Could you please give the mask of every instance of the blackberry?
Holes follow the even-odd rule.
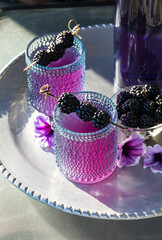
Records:
[[[50,58],[48,54],[45,50],[39,50],[39,52],[38,50],[34,56],[33,61],[37,61],[37,64],[44,66],[46,66],[51,62]]]
[[[144,91],[142,87],[138,86],[133,86],[130,90],[130,94],[131,94],[133,98],[137,98],[140,102],[144,101],[147,97],[147,95],[145,91]]]
[[[155,82],[155,84],[146,84],[143,88],[143,89],[147,95],[147,97],[153,100],[155,100],[155,99],[157,96],[158,95],[161,93],[161,88],[160,90],[159,84],[158,86]]]
[[[162,123],[162,105],[159,105],[157,109],[155,111],[155,117],[158,121],[158,123]]]
[[[146,49],[140,58],[137,64],[137,78],[138,78],[140,82],[151,81],[152,81],[156,80],[158,75],[159,69],[160,66],[157,58],[156,55],[150,52]]]
[[[157,95],[156,99],[155,100],[157,106],[160,105],[162,105],[162,96],[161,95]]]
[[[72,112],[75,112],[78,105],[79,105],[79,101],[75,96],[68,92],[64,93],[63,93],[58,100],[57,105],[58,103],[58,106],[61,110],[61,112],[68,114]]]
[[[143,103],[142,101],[141,108],[141,112],[143,113],[147,113],[148,115],[152,115],[153,116],[154,115],[155,107],[156,106],[155,102],[149,99],[146,99]]]
[[[130,112],[125,113],[127,114],[122,114],[120,119],[122,124],[127,126],[130,127],[137,128],[139,125],[139,120],[135,112],[134,111],[130,111]]]
[[[124,112],[121,105],[117,105],[116,107],[118,116],[118,118],[119,120],[121,116]]]
[[[127,91],[124,91],[120,92],[117,96],[117,104],[119,104],[119,105],[123,103],[127,100],[131,98],[132,97],[130,93]]]
[[[132,86],[130,90],[130,94],[133,94],[131,95],[135,94],[137,94],[135,93],[142,90],[142,87],[137,85],[138,86]]]
[[[67,31],[63,31],[59,33],[56,38],[56,44],[60,44],[61,47],[65,49],[65,48],[69,48],[73,45],[74,37],[71,32]]]
[[[141,91],[142,89],[142,87],[137,85],[138,86],[132,86],[130,90],[130,94],[133,94],[131,95],[136,94],[137,91]]]
[[[64,32],[59,33],[56,38],[56,42],[54,43],[52,42],[49,46],[47,50],[48,51],[43,50],[39,50],[35,55],[33,59],[33,61],[37,61],[37,63],[43,66],[46,66],[53,61],[57,61],[61,58],[62,58],[65,53],[65,49],[70,47],[73,45],[74,37],[71,32],[67,31],[62,31]]]
[[[51,62],[53,61],[57,61],[61,58],[62,58],[65,53],[65,49],[60,46],[60,44],[57,44],[52,42],[49,46],[47,50],[47,52],[50,58]]]
[[[102,110],[100,111],[95,112],[93,117],[92,120],[93,126],[98,129],[102,129],[107,126],[110,122],[111,116],[106,112]]]
[[[126,102],[122,104],[122,109],[124,113],[125,113],[132,110],[132,111],[136,111],[134,112],[139,113],[140,109],[140,101],[139,103],[138,99],[134,98],[130,99],[129,99],[125,101]]]
[[[157,121],[154,117],[152,117],[147,114],[144,114],[140,116],[140,123],[139,127],[141,128],[145,128],[154,127],[152,126],[156,125]]]
[[[94,114],[97,110],[97,108],[95,106],[88,102],[82,102],[77,106],[76,111],[77,116],[83,120],[84,121],[91,121]]]

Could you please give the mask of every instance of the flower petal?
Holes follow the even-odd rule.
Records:
[[[47,116],[39,115],[38,115],[35,120],[34,122],[35,126],[35,128],[43,128],[50,125],[49,122],[49,120]]]
[[[145,168],[154,166],[156,163],[154,160],[154,159],[153,155],[151,158],[151,156],[147,158],[145,156],[144,161],[144,166],[143,167]]]
[[[133,133],[132,135],[131,135],[122,142],[119,144],[118,149],[119,158],[118,165],[120,167],[125,166],[123,165],[129,166],[133,166],[138,164],[141,157],[145,153],[146,149],[146,147],[144,143],[143,144],[144,138],[142,135],[140,136]]]
[[[154,153],[162,153],[162,148],[159,144],[155,144],[157,145],[154,145],[153,150]]]
[[[151,169],[154,173],[161,172],[162,172],[162,164],[161,157],[158,162],[158,157],[159,157],[161,156],[157,156],[157,155],[162,153],[162,147],[158,144],[154,145],[153,147],[149,146],[147,147],[146,154],[144,156],[144,166],[142,167],[146,168],[151,167]]]
[[[35,137],[39,139],[40,141],[39,140],[40,144],[40,147],[45,148],[53,147],[54,145],[54,132],[50,124],[49,118],[47,116],[43,115],[38,115],[35,119],[34,123],[35,129],[34,128],[35,133]]]
[[[159,161],[157,164],[151,167],[151,170],[155,173],[162,173],[162,165]]]
[[[50,125],[48,128],[40,129],[41,130],[35,129],[36,138],[37,137],[41,137],[50,135],[51,129]]]
[[[117,162],[118,167],[129,166],[134,166],[138,164],[141,157],[142,156],[137,156],[131,157],[133,156],[129,157],[131,156],[124,156],[124,154],[121,158],[120,160],[119,158],[118,164]]]
[[[130,139],[129,142],[129,146],[133,147],[134,146],[140,146],[141,144],[142,142],[143,144],[144,138],[135,134],[132,134]]]

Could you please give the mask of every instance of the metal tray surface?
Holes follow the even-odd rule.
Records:
[[[0,75],[0,130],[1,134],[0,139],[0,170],[5,177],[15,186],[29,196],[36,200],[71,214],[75,214],[86,217],[111,220],[117,220],[140,219],[158,216],[162,216],[162,184],[161,186],[162,175],[152,173],[150,169],[143,169],[142,163],[134,167],[124,167],[121,169],[116,168],[115,172],[107,179],[99,183],[86,185],[73,183],[66,179],[56,166],[54,153],[44,151],[38,144],[34,136],[33,128],[34,124],[34,119],[38,112],[32,108],[28,99],[28,94],[26,74],[23,70],[25,66],[24,52],[18,56],[3,69]],[[82,35],[85,46],[86,54],[86,72],[87,90],[96,91],[111,97],[113,93],[113,28],[109,25],[103,25],[80,29],[80,34]]]

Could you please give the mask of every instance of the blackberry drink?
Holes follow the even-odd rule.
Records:
[[[43,96],[38,93],[42,85],[49,84],[51,88],[51,93],[59,97],[63,93],[68,91],[73,92],[81,91],[85,90],[85,52],[83,44],[76,36],[72,36],[72,42],[70,38],[66,41],[62,41],[62,38],[70,32],[64,31],[58,35],[54,34],[46,34],[36,38],[31,41],[28,46],[26,52],[26,65],[31,67],[27,69],[27,78],[28,82],[29,98],[32,105],[35,109],[41,112],[50,117],[52,117],[54,108],[58,100],[51,98],[44,100]]]
[[[136,0],[129,0],[131,1],[123,0],[120,1],[116,0],[116,14],[114,34],[115,67],[115,81],[114,83],[116,88],[122,88],[128,86],[140,84],[149,84],[158,83],[162,89],[162,50],[161,46],[162,42],[162,17],[161,13],[162,9],[162,3],[160,0],[156,1],[153,0],[143,1],[140,2]]]
[[[54,127],[55,149],[56,159],[58,166],[62,172],[66,177],[72,181],[76,182],[85,183],[92,183],[100,181],[106,178],[111,175],[114,170],[116,166],[117,160],[117,143],[118,139],[117,134],[117,129],[111,123],[101,129],[96,128],[95,121],[97,117],[94,112],[94,117],[91,117],[92,121],[87,117],[80,116],[79,109],[83,107],[83,104],[77,105],[76,103],[75,112],[67,114],[62,112],[58,106],[64,105],[59,102],[54,111]],[[97,93],[89,92],[82,92],[74,94],[80,102],[86,103],[91,103],[94,107],[98,114],[104,112],[100,110],[103,110],[109,114],[112,122],[117,123],[117,114],[115,106],[111,100],[101,94]],[[88,109],[89,113],[86,115],[89,115],[92,110],[89,106],[85,105],[83,110]],[[100,128],[102,124],[102,121],[100,121]]]
[[[70,49],[66,49],[64,56],[60,59],[58,61],[52,62],[47,66],[50,67],[61,67],[71,64],[77,60],[77,56],[76,56],[75,52],[71,51]]]

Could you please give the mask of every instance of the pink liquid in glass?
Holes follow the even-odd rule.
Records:
[[[46,67],[36,64],[31,67],[27,70],[27,78],[28,82],[29,98],[32,105],[37,111],[41,112],[50,117],[52,117],[54,108],[57,102],[57,100],[53,98],[49,97],[45,100],[44,95],[40,94],[40,88],[44,85],[48,84],[50,87],[50,93],[58,97],[60,97],[62,93],[67,92],[71,92],[71,93],[83,91],[85,90],[85,52],[83,44],[79,39],[74,37],[74,41],[73,46],[65,50],[64,56],[56,62],[52,62]],[[50,41],[54,38],[55,42],[55,35],[48,34],[37,38],[30,43],[27,48],[26,57],[26,65],[29,66],[33,62],[33,58],[36,52],[41,49],[46,49]]]
[[[70,180],[75,182],[86,183],[91,183],[98,182],[106,178],[112,174],[116,166],[117,160],[117,130],[114,126],[110,124],[105,128],[100,131],[93,126],[92,122],[85,122],[78,117],[76,113],[66,114],[58,113],[58,121],[56,121],[54,116],[55,146],[56,162],[62,173]]]
[[[76,61],[78,57],[77,56],[76,54],[69,49],[66,49],[65,52],[64,56],[62,58],[55,62],[51,62],[48,66],[49,67],[60,67],[71,64],[72,63]]]
[[[77,113],[70,113],[72,114],[67,114],[61,119],[60,124],[65,128],[68,130],[73,131],[71,132],[84,133],[89,133],[98,131],[98,129],[94,127],[91,121],[88,121],[86,122],[79,118],[76,114]]]

